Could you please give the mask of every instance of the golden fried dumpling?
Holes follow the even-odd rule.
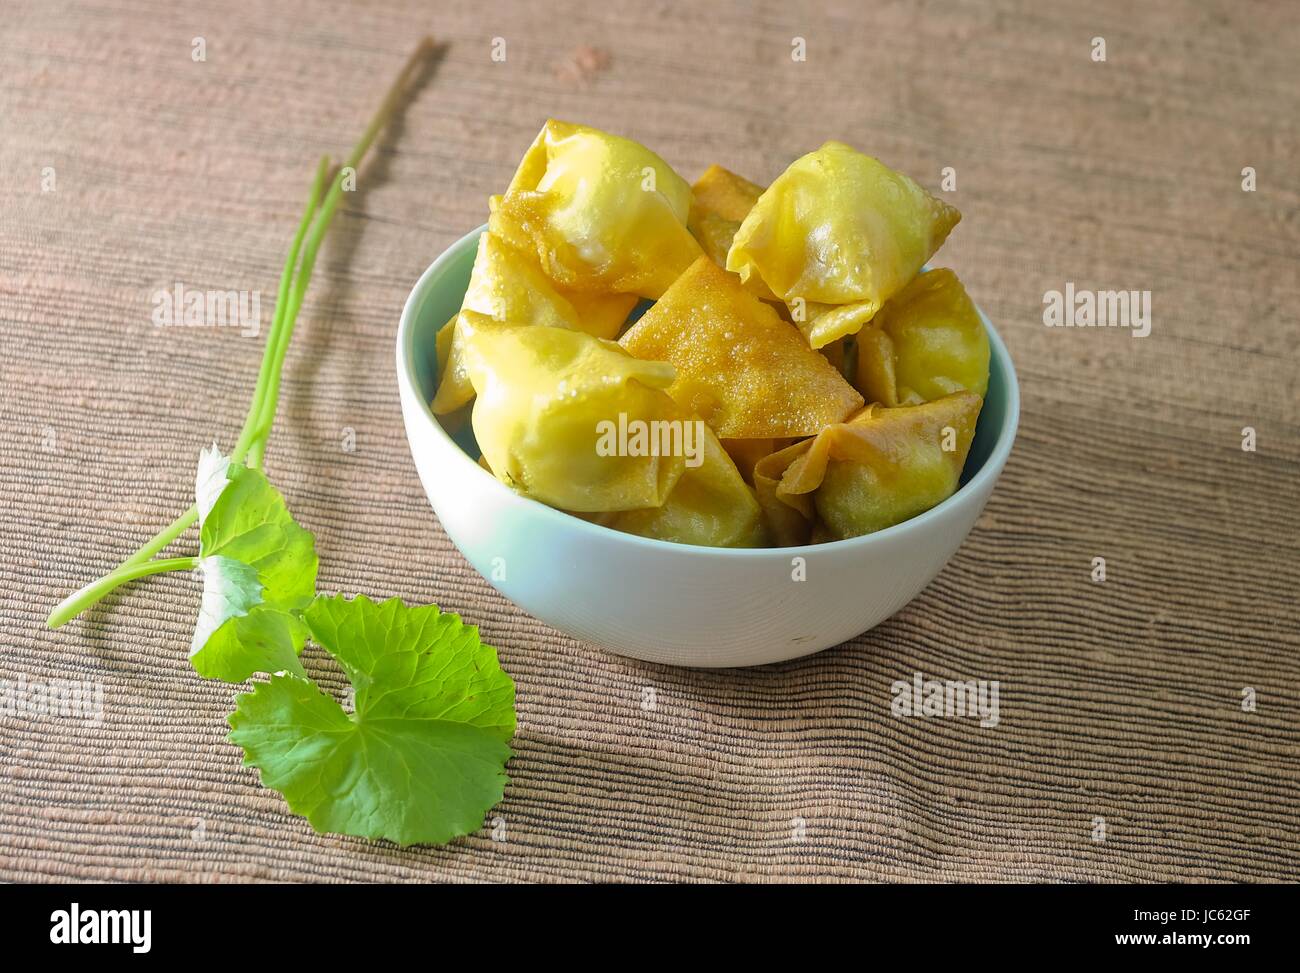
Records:
[[[598,338],[613,340],[617,338],[633,308],[640,302],[636,294],[582,292],[571,290],[556,285],[556,290],[573,308],[578,322],[577,329]]]
[[[571,303],[565,300],[528,255],[512,247],[496,235],[489,232],[481,235],[474,265],[461,309],[474,311],[497,320],[522,324],[579,329],[579,323]]]
[[[813,439],[802,439],[758,459],[752,470],[751,480],[768,535],[776,546],[795,546],[809,543],[817,513],[809,497],[800,494],[786,495],[779,492],[784,474],[794,461],[806,453],[813,443]]]
[[[577,302],[554,286],[529,255],[512,247],[491,232],[481,234],[462,308],[510,324],[571,328],[605,338],[615,338],[637,298],[633,295],[584,295]],[[459,316],[439,332],[438,349],[441,379],[431,408],[438,414],[447,414],[470,402],[474,394],[465,365],[465,349],[473,323]]]
[[[921,405],[892,408],[870,405],[849,422],[829,426],[814,439],[800,442],[760,461],[755,470],[755,487],[774,537],[784,545],[852,537],[880,530],[916,516],[950,496],[956,489],[972,440],[983,397],[965,390]]]
[[[722,445],[737,467],[746,483],[753,484],[753,472],[757,463],[767,456],[791,444],[793,440],[787,437],[779,438],[768,437],[755,439],[731,439],[721,440]]]
[[[535,254],[544,272],[562,287],[581,292],[631,294],[657,299],[681,272],[702,253],[686,226],[691,198],[690,186],[658,156],[638,143],[585,126],[549,120],[526,153],[505,194],[491,200],[490,228],[517,248]]]
[[[436,363],[439,376],[444,372],[450,357],[450,352],[455,330],[456,317],[452,316],[437,332],[435,342]]]
[[[674,368],[667,363],[643,361],[628,355],[615,343],[565,328],[503,324],[471,311],[460,312],[471,325],[466,348],[466,365],[477,396],[472,413],[472,428],[485,460],[497,478],[524,495],[567,511],[598,512],[661,506],[683,473],[685,457],[641,450],[608,450],[601,447],[607,424],[681,422],[684,416],[664,390],[674,380]]]
[[[438,374],[445,378],[447,374],[447,367],[455,334],[457,317],[453,316],[437,333],[435,349]],[[439,420],[445,431],[454,435],[468,420],[468,409],[462,405],[462,408],[439,412]],[[472,398],[472,387],[470,391]]]
[[[716,164],[710,166],[693,187],[688,227],[706,254],[718,265],[725,268],[727,256],[736,233],[744,220],[763,192],[764,188]],[[751,290],[762,299],[772,301],[779,300],[759,278],[750,281]]]
[[[491,233],[484,233],[479,238],[475,260],[461,309],[473,311],[492,319],[519,325],[537,325],[576,328],[577,319],[572,306],[559,295],[544,274],[522,254]],[[473,397],[473,389],[464,363],[465,349],[472,324],[457,315],[439,333],[438,352],[441,363],[441,376],[432,407],[435,413],[446,414],[468,403]]]
[[[984,396],[988,386],[990,350],[988,336],[978,312],[956,275],[950,269],[938,269],[919,275],[883,306],[867,329],[858,334],[857,386],[867,399],[888,406],[916,404],[966,389]]]
[[[716,164],[710,166],[693,186],[688,227],[708,256],[721,267],[725,267],[727,256],[736,232],[763,192],[764,188]],[[757,288],[753,291],[767,301],[778,299],[757,280],[750,282]]]
[[[677,369],[677,379],[667,390],[686,412],[700,416],[721,437],[731,439],[811,436],[829,424],[842,421],[862,405],[863,399],[826,359],[809,348],[798,331],[745,289],[737,278],[702,255],[621,338],[620,345],[640,359],[671,362]]]
[[[760,510],[754,495],[714,433],[702,422],[695,420],[688,426],[698,438],[694,446],[699,462],[693,465],[693,458],[688,457],[684,471],[661,507],[598,515],[594,521],[618,530],[672,542],[714,547],[746,547],[763,546],[765,539]]]
[[[709,167],[692,188],[692,212],[701,215],[712,215],[738,224],[742,222],[762,194],[765,188],[715,164]]]
[[[842,143],[833,141],[793,162],[764,192],[737,231],[725,264],[753,289],[761,283],[787,304],[812,347],[817,349],[845,335],[855,333],[876,314],[882,304],[914,277],[960,219],[958,210],[935,198],[909,178]]]

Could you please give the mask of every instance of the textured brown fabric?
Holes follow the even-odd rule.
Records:
[[[1030,0],[952,3],[442,3],[306,4],[15,1],[0,19],[0,322],[4,337],[0,449],[0,678],[92,680],[104,686],[104,723],[0,716],[0,878],[168,880],[1253,880],[1294,878],[1300,865],[1300,609],[1299,199],[1300,15],[1286,2],[1044,4]],[[941,253],[1002,331],[1020,370],[1024,415],[1016,450],[978,527],[936,582],[898,616],[848,645],[793,663],[737,673],[667,669],[618,659],[567,640],[509,605],[461,560],[431,513],[406,450],[392,363],[397,314],[415,278],[446,245],[484,220],[485,207],[548,114],[642,139],[692,180],[714,161],[759,181],[832,136],[867,150],[938,191],[943,166],[954,167],[963,221]],[[267,323],[280,265],[317,157],[349,147],[403,59],[423,32],[448,43],[441,64],[367,167],[327,242],[290,354],[267,469],[319,542],[323,587],[436,602],[478,624],[519,684],[519,731],[496,842],[491,827],[440,850],[317,836],[246,768],[223,734],[235,687],[199,680],[185,661],[199,584],[183,574],[143,582],[56,633],[43,626],[53,602],[117,562],[188,502],[199,447],[235,438],[262,348],[233,329],[154,327],[149,294],[167,286],[261,290]],[[1153,334],[1043,327],[1042,296],[1069,280],[1081,288],[1152,290]],[[890,684],[914,675],[1000,681],[1000,722],[892,716]],[[1257,429],[1258,451],[1241,450],[1242,427]],[[507,39],[505,63],[490,59],[493,36]],[[207,61],[191,60],[193,37],[206,38]],[[807,61],[792,61],[792,37],[806,39]],[[1245,166],[1257,170],[1258,191],[1241,190]],[[1107,61],[1090,59],[1095,36],[1106,38]],[[1089,578],[1096,556],[1106,558],[1107,581]]]

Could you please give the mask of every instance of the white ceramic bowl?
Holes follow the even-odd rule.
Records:
[[[518,495],[477,465],[477,450],[468,427],[452,438],[427,407],[436,386],[435,334],[460,307],[483,226],[452,245],[421,276],[403,308],[397,342],[397,376],[408,439],[420,478],[444,529],[468,561],[501,593],[537,618],[572,637],[619,654],[662,663],[706,667],[746,666],[792,659],[836,645],[878,625],[914,598],[939,572],[975,524],[1011,451],[1018,423],[1020,393],[1007,349],[985,317],[991,348],[991,382],[959,491],[936,507],[900,525],[863,537],[813,546],[747,550],[696,547],[643,538],[598,526]]]

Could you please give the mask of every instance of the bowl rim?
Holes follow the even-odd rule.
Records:
[[[581,534],[586,533],[606,539],[616,538],[636,548],[671,551],[685,557],[780,557],[846,552],[884,543],[910,531],[922,530],[986,485],[990,492],[1010,453],[1018,430],[1020,403],[1018,376],[1006,345],[978,303],[975,307],[989,336],[991,355],[997,357],[1007,378],[1006,412],[990,454],[977,474],[937,505],[900,523],[866,535],[823,543],[780,547],[734,548],[694,545],[645,537],[596,524],[524,496],[507,487],[466,454],[441,425],[419,389],[414,357],[415,309],[434,280],[442,274],[446,266],[489,229],[485,223],[452,243],[422,272],[403,305],[396,339],[396,360],[399,391],[421,404],[419,420],[430,426],[433,438],[455,455],[455,461],[485,480],[483,489],[496,490],[503,500],[531,506],[537,515],[561,528],[561,521]]]

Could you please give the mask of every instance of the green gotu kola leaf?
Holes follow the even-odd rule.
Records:
[[[190,652],[192,665],[202,676],[238,682],[257,672],[304,672],[298,659],[307,631],[300,614],[313,600],[318,563],[312,534],[295,523],[282,497],[260,472],[229,460],[214,447],[201,453],[195,490],[200,523],[200,555],[197,568],[203,575],[203,594]]]
[[[282,674],[238,697],[229,740],[245,750],[245,764],[259,769],[263,785],[281,791],[292,811],[307,818],[315,830],[391,840],[399,844],[440,843],[481,828],[486,811],[501,800],[507,780],[503,767],[513,753],[507,745],[515,730],[514,684],[499,664],[494,648],[480,643],[476,629],[432,605],[410,608],[396,598],[378,604],[361,595],[353,599],[321,596],[303,614],[313,640],[329,652],[348,675],[356,697],[351,715],[334,699],[306,680]]]
[[[195,485],[195,502],[107,573],[83,585],[52,608],[47,625],[56,630],[124,585],[166,572],[200,571],[204,585],[189,658],[201,676],[239,682],[257,673],[272,674],[270,682],[238,697],[229,739],[245,748],[246,761],[317,829],[398,841],[441,843],[478,828],[487,809],[502,797],[514,726],[514,685],[500,667],[494,650],[480,643],[476,631],[434,607],[407,609],[402,603],[315,597],[317,560],[312,535],[293,520],[282,497],[259,472],[277,410],[285,358],[322,243],[362,160],[409,94],[437,46],[427,37],[420,41],[355,147],[336,172],[327,156],[317,164],[304,210],[284,260],[275,307],[249,409],[229,458],[213,447],[201,454]],[[309,681],[298,657],[309,634],[343,666],[355,689],[356,707],[351,715]],[[200,525],[199,553],[159,557],[197,521]]]

